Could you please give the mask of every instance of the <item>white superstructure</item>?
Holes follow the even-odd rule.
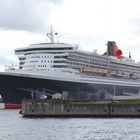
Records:
[[[131,58],[123,57],[119,59],[113,56],[104,55],[100,55],[94,52],[89,52],[81,50],[76,45],[61,43],[41,43],[37,44],[33,44],[27,47],[18,49],[15,50],[15,54],[18,55],[19,61],[19,69],[15,69],[11,71],[18,71],[26,73],[36,72],[36,74],[48,73],[53,75],[58,74],[71,74],[73,73],[79,75],[96,76],[100,76],[109,78],[110,77],[118,79],[126,79],[131,80],[140,79],[140,64],[135,63]]]

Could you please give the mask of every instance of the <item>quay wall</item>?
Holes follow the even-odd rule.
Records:
[[[65,102],[61,100],[56,100],[40,101],[40,102],[24,100],[23,102],[22,100],[22,107],[21,114],[24,116],[39,116],[58,117],[140,117],[140,103],[131,103],[133,104],[121,103],[103,102],[99,103],[77,102]]]

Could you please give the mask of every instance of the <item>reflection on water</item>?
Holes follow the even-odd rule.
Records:
[[[111,139],[118,140],[139,140],[140,138],[140,119],[136,119],[124,118],[125,119],[116,118],[112,119],[108,118],[109,119],[103,118],[24,118],[19,114],[19,110],[8,110],[0,109],[0,140],[113,140]]]

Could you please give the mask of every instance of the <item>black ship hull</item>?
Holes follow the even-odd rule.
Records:
[[[29,99],[33,97],[35,97],[36,91],[47,91],[48,93],[48,97],[55,93],[60,93],[67,92],[68,94],[68,98],[70,98],[80,100],[86,99],[93,100],[97,100],[108,99],[110,95],[122,95],[125,90],[125,92],[138,93],[140,89],[140,87],[138,86],[125,86],[110,84],[91,83],[85,82],[71,81],[65,80],[67,81],[61,80],[50,79],[44,78],[46,79],[39,78],[35,78],[28,76],[24,75],[17,75],[19,76],[7,74],[2,73],[1,75],[0,73],[0,93],[3,99],[4,105],[5,103],[5,108],[20,108],[22,99],[26,98]]]

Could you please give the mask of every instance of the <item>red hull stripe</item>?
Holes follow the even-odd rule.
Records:
[[[5,109],[20,109],[21,108],[21,104],[5,104],[4,108],[5,106]]]

